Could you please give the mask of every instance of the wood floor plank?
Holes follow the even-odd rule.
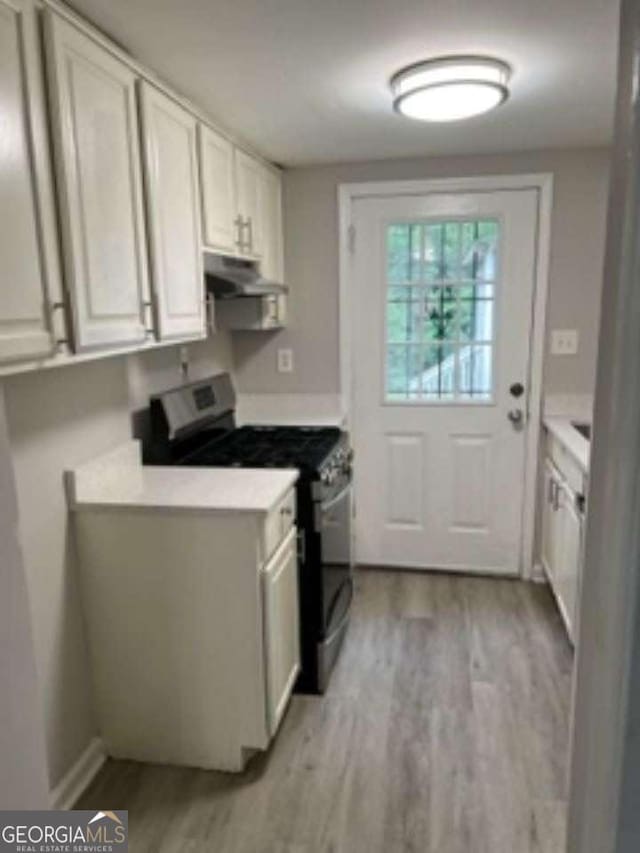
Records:
[[[245,773],[237,775],[109,761],[77,805],[81,808],[128,808],[132,853],[196,853],[396,853],[563,853],[566,817],[565,786],[572,655],[548,589],[516,581],[387,570],[357,572],[354,618],[328,692],[324,697],[294,696],[274,744],[266,755],[255,755]]]

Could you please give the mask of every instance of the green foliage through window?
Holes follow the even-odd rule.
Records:
[[[387,397],[391,400],[409,399],[490,398],[492,391],[492,345],[494,334],[494,302],[498,259],[499,225],[496,220],[453,220],[421,223],[398,223],[387,226]]]

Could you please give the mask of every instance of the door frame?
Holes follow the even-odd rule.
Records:
[[[532,173],[488,176],[473,176],[452,178],[344,183],[338,185],[339,267],[339,359],[341,403],[349,428],[353,427],[354,390],[352,352],[354,314],[351,299],[354,282],[353,260],[357,237],[353,223],[353,204],[357,199],[423,195],[439,193],[476,193],[536,189],[539,197],[530,350],[527,443],[525,454],[525,475],[520,562],[522,578],[531,579],[534,575],[535,557],[536,509],[540,463],[543,376],[546,333],[546,313],[549,279],[551,224],[553,200],[553,173]]]

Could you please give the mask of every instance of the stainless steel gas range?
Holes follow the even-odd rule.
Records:
[[[150,433],[144,443],[144,463],[150,464],[261,468],[270,467],[298,468],[300,475],[297,488],[297,522],[299,533],[299,579],[302,670],[296,687],[297,692],[324,693],[347,630],[354,594],[352,542],[352,453],[347,434],[336,427],[304,426],[237,426],[235,420],[235,393],[228,373],[174,388],[150,398]]]

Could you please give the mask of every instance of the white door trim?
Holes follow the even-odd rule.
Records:
[[[551,220],[553,197],[553,175],[549,173],[505,175],[427,180],[389,181],[339,184],[338,188],[339,258],[339,347],[340,381],[343,411],[347,413],[347,424],[351,426],[354,394],[352,362],[353,318],[350,299],[353,285],[352,250],[357,237],[352,227],[352,207],[355,200],[360,198],[426,194],[442,192],[491,192],[509,190],[537,189],[539,193],[538,230],[533,307],[528,407],[529,413],[525,473],[521,558],[521,573],[523,578],[530,579],[533,573],[536,520],[536,505],[542,409],[542,394],[550,250]]]

